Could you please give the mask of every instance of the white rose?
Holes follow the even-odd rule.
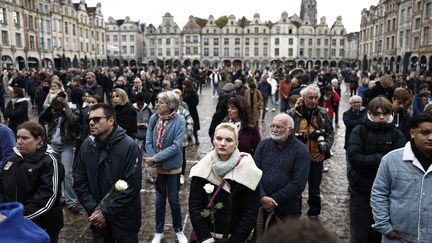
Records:
[[[211,194],[214,190],[214,185],[213,185],[209,183],[208,183],[203,187],[207,194]]]
[[[126,190],[128,187],[128,185],[126,181],[122,180],[118,180],[115,184],[115,188],[116,190],[121,192]]]

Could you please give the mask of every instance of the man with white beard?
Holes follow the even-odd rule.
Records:
[[[271,138],[264,139],[259,144],[254,155],[254,159],[257,165],[263,172],[260,185],[260,200],[262,208],[269,213],[273,212],[281,219],[288,217],[299,217],[300,207],[299,201],[302,193],[305,188],[308,178],[310,163],[310,154],[305,144],[298,140],[292,132],[294,127],[294,121],[289,115],[282,113],[275,116],[270,126],[271,130]]]

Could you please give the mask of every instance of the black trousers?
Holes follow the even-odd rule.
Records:
[[[382,237],[380,233],[372,229],[371,226],[374,222],[373,218],[372,211],[370,204],[370,196],[366,196],[352,191],[350,195],[350,223],[351,239],[351,243],[380,243]]]

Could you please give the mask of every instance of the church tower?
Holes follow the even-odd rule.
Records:
[[[317,24],[317,4],[316,0],[302,0],[301,4],[300,17],[303,22],[306,20],[306,21],[310,21],[310,23],[308,23],[314,26],[318,25]]]

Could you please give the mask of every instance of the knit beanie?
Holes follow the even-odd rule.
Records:
[[[5,219],[0,222],[0,241],[3,243],[49,243],[50,239],[47,233],[37,225],[30,220],[24,217],[23,212],[23,205],[19,203],[15,202],[6,203],[0,204],[0,214],[6,217]]]

